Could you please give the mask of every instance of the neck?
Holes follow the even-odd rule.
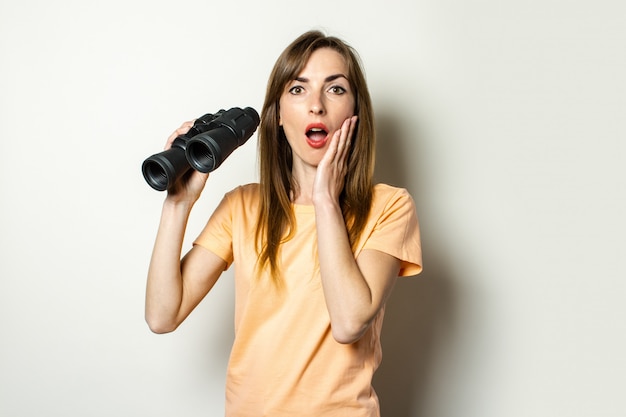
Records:
[[[313,186],[317,170],[317,167],[298,165],[294,164],[292,171],[292,175],[297,185],[297,189],[292,190],[290,197],[294,204],[311,205],[313,204],[312,200]]]

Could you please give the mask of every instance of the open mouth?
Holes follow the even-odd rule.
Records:
[[[307,143],[312,147],[317,148],[321,148],[326,144],[328,137],[328,130],[323,124],[319,124],[308,125],[306,131]]]

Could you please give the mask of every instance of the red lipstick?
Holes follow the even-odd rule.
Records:
[[[305,134],[308,145],[314,148],[322,148],[326,143],[328,139],[328,128],[322,123],[313,123],[306,126]]]

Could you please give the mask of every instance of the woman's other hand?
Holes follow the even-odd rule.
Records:
[[[186,173],[168,190],[167,201],[178,203],[184,203],[193,204],[199,198],[208,178],[209,174],[191,169]],[[168,137],[164,150],[170,149],[174,141],[178,136],[186,134],[194,124],[195,120],[185,122]]]

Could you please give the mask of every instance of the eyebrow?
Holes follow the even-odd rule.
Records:
[[[348,79],[345,75],[340,73],[341,74],[337,74],[331,75],[329,76],[324,79],[324,82],[330,82],[335,80],[339,78],[343,78]],[[293,80],[305,83],[311,81],[307,78],[303,77],[297,77]]]

